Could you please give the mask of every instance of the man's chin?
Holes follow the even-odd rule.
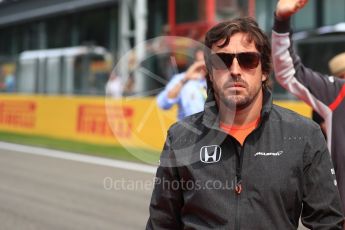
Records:
[[[244,97],[243,96],[233,95],[231,96],[229,96],[223,99],[223,102],[228,108],[229,109],[233,110],[238,108],[239,106],[240,108],[246,104],[246,101]]]

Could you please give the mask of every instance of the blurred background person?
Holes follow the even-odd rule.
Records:
[[[340,77],[338,78],[345,79],[345,52],[344,52],[335,56],[335,57],[330,60],[328,64],[331,72],[333,76]]]
[[[118,98],[122,97],[123,91],[123,86],[122,82],[121,77],[116,74],[117,73],[112,72],[108,81],[106,85],[106,95],[111,97],[114,98]]]
[[[9,73],[8,72],[5,78],[5,91],[9,93],[11,93],[15,91],[15,76],[13,74]]]
[[[206,97],[206,81],[205,77],[206,73],[203,51],[200,47],[195,50],[194,57],[195,61],[186,71],[179,74],[174,75],[163,91],[158,95],[157,100],[158,106],[163,109],[166,110],[170,109],[173,105],[177,104],[178,108],[178,119],[181,120],[185,117],[193,114],[199,112],[203,111]]]
[[[5,74],[3,68],[0,68],[0,91],[3,92],[5,88]]]
[[[124,85],[123,92],[123,96],[130,96],[134,95],[135,91],[134,93],[135,85],[135,79],[134,74],[135,73],[131,72],[128,77],[127,80]]]
[[[171,36],[169,35],[170,31],[170,29],[169,25],[164,25],[162,28],[162,32],[158,38],[156,38],[150,47],[147,47],[148,50],[153,53],[159,53],[157,62],[158,62],[159,75],[161,75],[164,79],[169,80],[170,80],[173,75],[174,75],[176,67],[172,65],[171,60],[172,55],[173,57],[173,52],[172,48],[176,38],[175,36]]]
[[[15,77],[13,73],[11,73],[8,69],[7,71],[3,68],[0,69],[1,73],[0,75],[3,77],[3,81],[1,85],[0,84],[1,90],[2,91],[8,93],[16,92],[15,91]]]
[[[290,17],[296,13],[306,5],[308,1],[294,0],[279,0],[276,7],[275,20],[272,35],[272,52],[275,76],[278,82],[289,91],[312,107],[316,112],[320,114],[325,121],[325,127],[327,136],[328,146],[331,153],[334,169],[330,169],[330,173],[337,175],[334,184],[338,187],[341,197],[343,210],[345,210],[345,141],[345,124],[344,120],[345,110],[345,80],[332,76],[322,74],[304,66],[300,58],[294,51],[291,38]],[[338,57],[330,62],[332,72],[336,73],[338,76],[342,75],[342,65],[337,65],[337,63],[342,63],[342,59]]]
[[[345,52],[344,52],[337,55],[330,60],[328,64],[330,71],[331,75],[337,77],[341,79],[345,79]],[[312,112],[312,118],[315,122],[319,124],[326,139],[327,139],[326,133],[326,129],[324,120],[314,109]]]

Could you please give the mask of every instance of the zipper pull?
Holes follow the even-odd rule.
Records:
[[[235,189],[235,193],[238,195],[240,195],[242,191],[242,185],[243,184],[239,183],[237,185],[236,183]]]

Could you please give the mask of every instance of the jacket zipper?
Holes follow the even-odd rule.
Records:
[[[240,201],[242,189],[242,181],[241,174],[242,170],[243,152],[244,148],[236,143],[237,153],[236,151],[237,156],[236,169],[236,183],[234,193],[235,191],[236,197],[236,205],[235,214],[236,212],[235,219],[235,228],[236,230],[240,230],[240,214],[239,210],[240,206]]]
[[[249,136],[253,135],[262,125],[262,124],[266,118],[266,116],[263,116],[263,117],[258,125],[245,139],[242,146],[240,144],[236,139],[232,137],[233,142],[236,147],[236,153],[237,157],[236,162],[236,183],[234,193],[235,191],[236,197],[235,220],[235,230],[240,230],[240,212],[239,214],[240,202],[241,194],[243,190],[242,181],[242,177],[241,172],[242,174],[242,169],[244,150],[244,146]]]
[[[241,194],[243,190],[242,181],[242,177],[241,172],[242,174],[242,168],[244,153],[244,148],[247,138],[250,136],[260,128],[262,124],[262,120],[260,123],[245,139],[242,146],[241,146],[237,140],[235,140],[237,158],[236,167],[236,184],[235,188],[236,198],[236,207],[235,214],[236,212],[235,219],[235,228],[236,230],[240,230],[240,212],[239,214],[240,202]]]

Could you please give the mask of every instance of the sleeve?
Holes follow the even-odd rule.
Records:
[[[304,165],[303,188],[303,206],[301,218],[303,224],[310,229],[324,230],[333,229],[342,229],[344,218],[341,206],[341,203],[334,173],[334,170],[325,141],[319,128],[316,133],[315,131],[310,136],[304,155]]]
[[[171,108],[174,104],[178,103],[179,99],[180,99],[180,95],[175,98],[172,99],[168,98],[168,93],[170,89],[171,89],[183,78],[184,74],[178,74],[177,76],[176,74],[166,86],[164,90],[157,96],[157,103],[159,107],[165,110],[167,110]]]
[[[181,211],[183,204],[182,193],[180,184],[180,180],[178,174],[174,158],[173,150],[171,148],[169,135],[168,135],[162,154],[160,162],[160,166],[158,167],[156,175],[154,188],[149,209],[150,215],[146,227],[147,230],[158,229],[169,229],[173,230],[184,229],[181,221]]]
[[[311,106],[321,115],[324,115],[327,111],[332,108],[331,104],[336,101],[336,99],[345,89],[344,81],[338,78],[331,76],[327,76],[312,70],[304,66],[299,56],[295,52],[293,48],[293,43],[291,37],[290,19],[284,21],[280,21],[275,17],[274,25],[272,33],[272,54],[274,71],[276,79],[284,88]]]

